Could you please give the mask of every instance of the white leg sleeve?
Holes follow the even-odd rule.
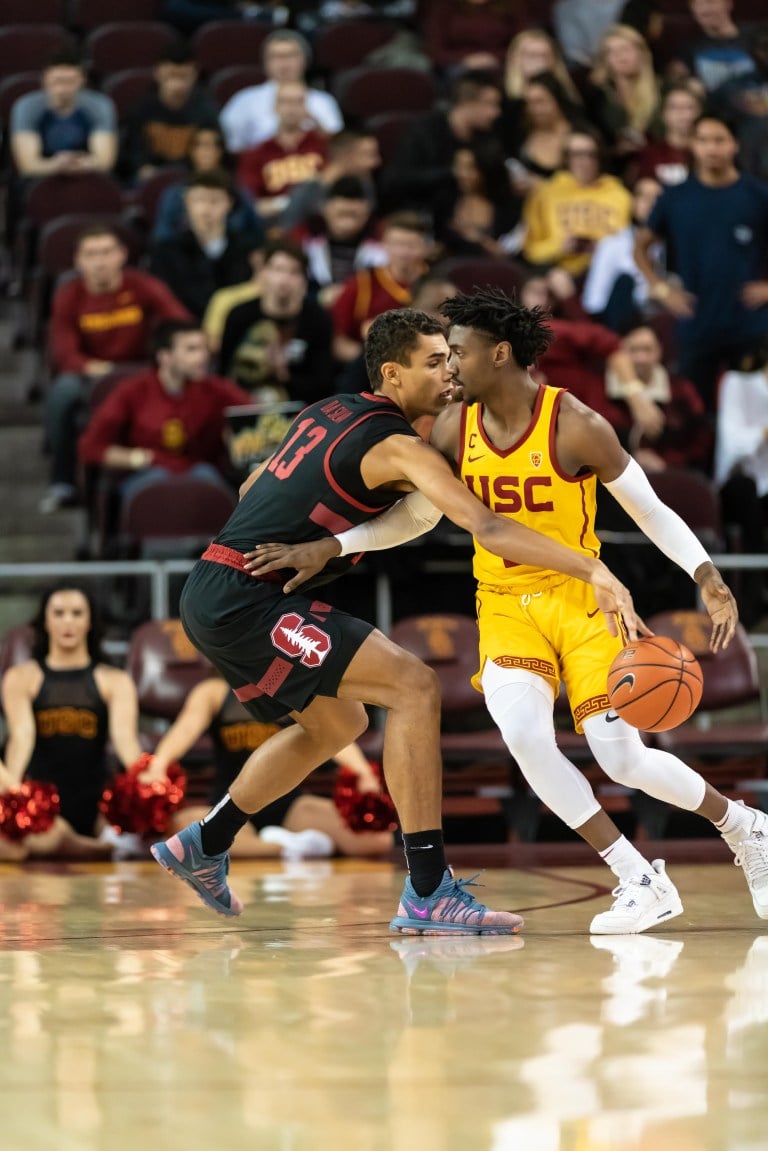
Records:
[[[488,709],[529,786],[551,811],[572,829],[577,829],[601,809],[587,781],[574,765],[561,753],[556,744],[553,716],[553,694],[550,685],[541,677],[521,669],[502,669],[488,660],[483,670],[482,683]]]
[[[589,717],[583,722],[584,733],[597,763],[613,781],[685,810],[694,811],[703,803],[706,784],[701,776],[672,754],[645,746],[638,731],[619,718],[607,721],[605,717],[616,713],[603,713]]]

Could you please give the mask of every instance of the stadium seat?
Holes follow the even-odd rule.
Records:
[[[154,87],[154,71],[149,65],[124,69],[106,77],[102,84],[101,89],[104,94],[110,97],[115,105],[118,115],[118,119],[122,121],[135,104]]]
[[[159,170],[147,179],[141,182],[132,192],[128,213],[131,218],[136,217],[139,225],[149,233],[153,227],[160,200],[166,189],[171,186],[185,180],[189,174],[188,169],[180,166],[169,166]]]
[[[85,41],[85,53],[90,69],[96,76],[101,77],[130,68],[152,67],[164,49],[178,40],[177,34],[173,28],[161,22],[133,20],[122,22],[110,22],[91,30]]]
[[[34,71],[40,72],[52,56],[66,47],[68,38],[66,32],[62,26],[52,23],[39,24],[29,23],[0,28],[0,75],[5,76],[21,72]]]
[[[65,5],[64,0],[14,0],[2,0],[0,7],[0,25],[5,26],[24,24],[64,24],[65,16]]]
[[[75,26],[86,33],[109,22],[150,21],[154,22],[160,16],[161,0],[110,0],[107,4],[102,0],[74,0],[72,19]]]
[[[355,122],[388,112],[405,111],[422,112],[429,111],[435,103],[438,93],[436,82],[429,73],[407,68],[391,68],[373,69],[361,67],[348,70],[338,75],[333,84],[334,91],[346,120]]]
[[[219,531],[236,505],[236,496],[218,485],[203,479],[182,475],[158,480],[148,485],[123,504],[120,510],[119,532],[123,545],[130,553],[145,557],[189,554],[196,556]]]
[[[35,182],[30,189],[25,200],[25,213],[30,222],[39,227],[65,214],[119,214],[122,209],[122,192],[119,184],[106,173],[90,172],[80,174],[47,176]]]
[[[229,21],[215,21],[203,25],[195,34],[192,40],[192,50],[198,67],[202,76],[210,76],[223,69],[234,66],[254,67],[260,65],[262,44],[269,31],[269,27],[257,23]]]
[[[401,111],[397,112],[387,112],[374,116],[367,120],[365,126],[378,140],[383,166],[385,167],[394,161],[401,137],[418,113],[413,111]]]
[[[460,291],[470,293],[477,287],[490,286],[500,288],[509,293],[516,293],[523,283],[524,273],[520,265],[510,260],[487,258],[489,259],[467,257],[448,259],[439,263],[439,274],[455,284]]]
[[[126,669],[136,685],[141,715],[173,722],[192,688],[212,674],[210,662],[189,642],[179,619],[149,620],[138,626],[131,635],[127,654]]]
[[[236,65],[223,68],[208,78],[207,89],[219,107],[223,107],[235,93],[249,87],[261,84],[265,79],[263,71],[259,64]]]
[[[386,21],[349,19],[319,28],[314,38],[313,66],[321,73],[330,76],[341,71],[358,67],[369,53],[389,42],[398,31],[398,26]]]

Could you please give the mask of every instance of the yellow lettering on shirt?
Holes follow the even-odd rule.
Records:
[[[83,313],[79,318],[79,326],[83,332],[103,332],[118,328],[136,326],[142,323],[144,318],[144,313],[139,305],[134,304],[107,312]]]
[[[96,715],[90,710],[71,707],[63,707],[42,710],[36,714],[37,733],[42,738],[48,738],[59,735],[74,736],[84,739],[95,739],[98,733],[98,720]]]

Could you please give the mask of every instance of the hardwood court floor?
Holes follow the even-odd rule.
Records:
[[[591,940],[586,930],[592,915],[606,905],[606,870],[590,867],[485,871],[487,902],[524,911],[528,924],[521,938],[403,938],[386,930],[401,888],[402,872],[390,863],[235,864],[232,884],[247,904],[242,918],[232,921],[210,915],[187,888],[151,863],[0,868],[0,1142],[3,1151],[520,1151],[760,1151],[768,1147],[768,925],[755,918],[740,872],[728,864],[674,865],[687,912],[656,935]]]

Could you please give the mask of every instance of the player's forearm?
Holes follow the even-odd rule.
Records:
[[[635,460],[630,460],[621,476],[604,485],[644,533],[665,555],[700,583],[698,574],[703,565],[711,564],[710,557],[701,543],[681,517],[659,499],[642,469]]]
[[[443,515],[421,492],[413,492],[389,509],[373,519],[336,535],[341,547],[341,556],[366,551],[384,550],[409,541],[432,529]]]
[[[574,550],[542,534],[512,520],[495,516],[474,532],[476,542],[488,551],[502,558],[519,563],[557,571],[589,583],[593,577],[597,560],[593,557]]]

